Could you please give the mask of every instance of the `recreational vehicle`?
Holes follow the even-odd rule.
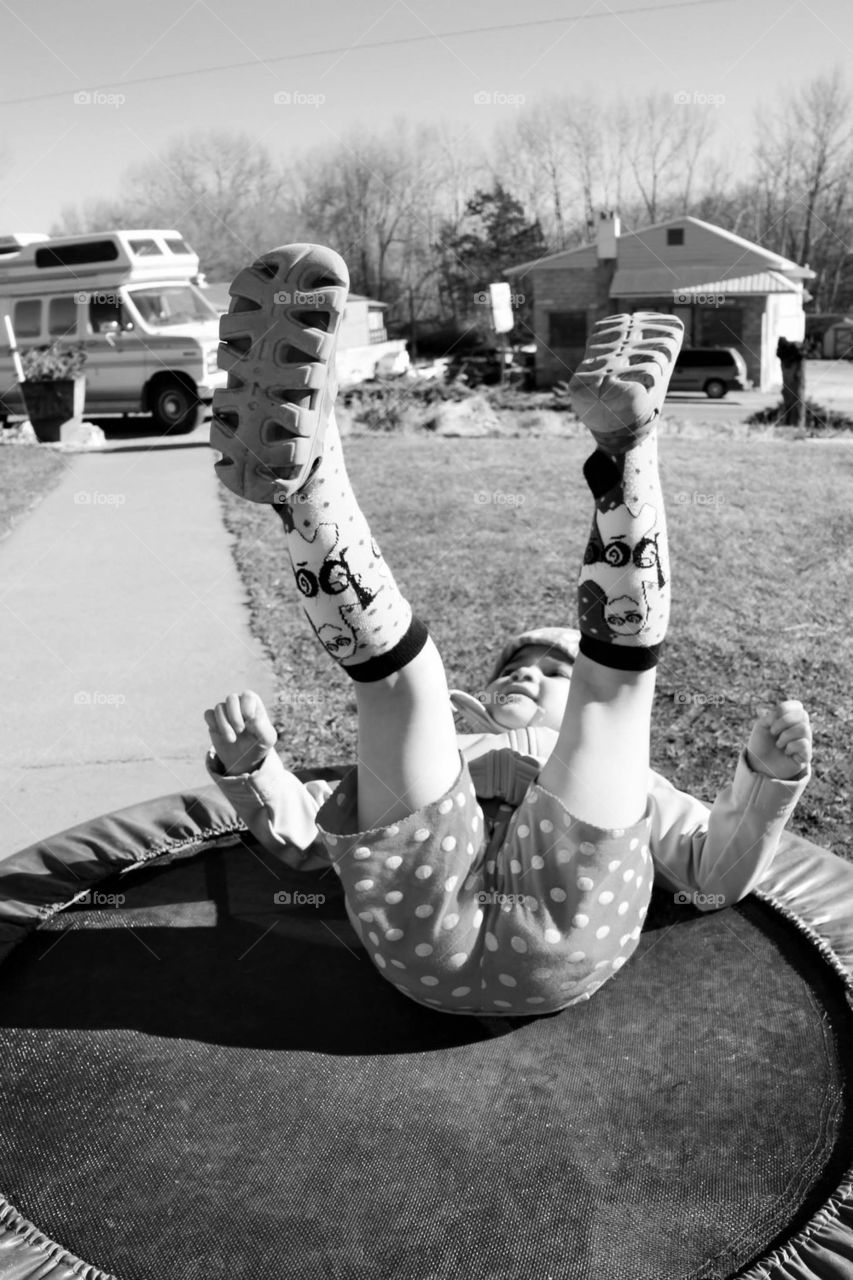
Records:
[[[0,417],[25,411],[2,318],[9,315],[19,350],[52,345],[80,344],[87,351],[85,412],[91,416],[148,412],[164,430],[189,430],[196,423],[200,404],[210,404],[215,388],[226,386],[226,374],[217,368],[218,315],[199,286],[199,259],[175,230],[119,230],[60,238],[26,235],[0,237]]]

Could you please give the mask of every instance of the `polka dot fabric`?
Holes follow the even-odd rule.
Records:
[[[587,999],[623,966],[637,946],[651,895],[653,868],[649,849],[651,810],[632,828],[606,831],[574,818],[557,799],[534,781],[515,810],[504,804],[500,820],[487,822],[464,760],[459,776],[444,797],[392,825],[368,832],[357,832],[357,770],[351,770],[321,809],[316,820],[345,891],[349,918],[378,971],[402,992],[422,1004],[454,1013],[517,1016],[554,1012]]]

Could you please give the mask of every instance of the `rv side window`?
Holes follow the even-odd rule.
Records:
[[[131,251],[135,256],[162,256],[162,251],[157,242],[150,238],[130,239],[128,243]]]
[[[14,310],[14,328],[16,337],[21,338],[40,336],[41,331],[41,322],[42,304],[40,299],[29,299],[16,302]]]
[[[89,304],[89,328],[92,333],[98,334],[104,332],[112,331],[111,327],[117,323],[120,330],[128,330],[133,328],[133,324],[118,295],[106,292],[91,294]]]
[[[48,313],[48,332],[50,336],[63,336],[76,333],[77,324],[77,312],[76,297],[71,295],[50,298]]]

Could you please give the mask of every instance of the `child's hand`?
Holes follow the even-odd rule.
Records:
[[[748,750],[753,766],[759,771],[785,781],[795,776],[810,764],[812,756],[812,734],[808,714],[800,701],[781,701],[776,703],[770,711],[759,716],[752,730],[748,743]]]
[[[212,745],[226,775],[237,775],[251,771],[261,763],[278,739],[260,696],[251,691],[245,691],[241,695],[229,694],[224,702],[218,703],[215,708],[206,710],[204,714]]]

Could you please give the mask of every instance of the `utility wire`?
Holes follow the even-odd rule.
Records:
[[[104,81],[95,86],[88,86],[90,91],[107,87],[139,85],[179,79],[197,75],[217,73],[329,55],[406,45],[439,39],[445,40],[458,36],[474,35],[614,16],[628,16],[641,13],[654,13],[665,10],[694,8],[710,4],[729,3],[731,0],[671,0],[670,3],[640,6],[630,9],[606,9],[601,11],[560,17],[426,34],[331,48],[318,49],[188,70],[130,79]],[[0,99],[0,107],[32,103],[59,98],[67,98],[69,93],[81,91],[78,87],[10,99]]]

